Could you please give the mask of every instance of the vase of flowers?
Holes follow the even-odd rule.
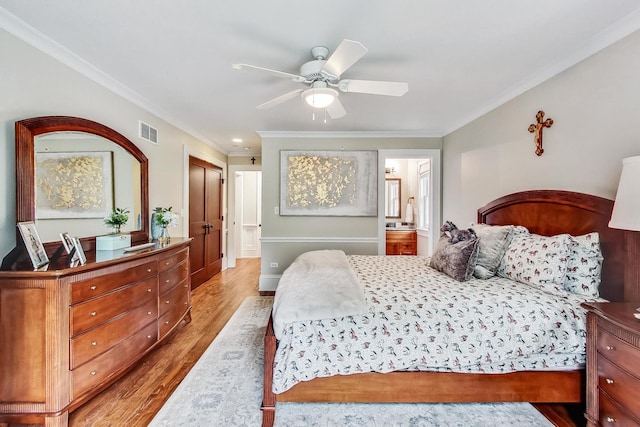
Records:
[[[153,218],[153,223],[159,228],[157,238],[158,242],[162,244],[164,243],[168,243],[170,239],[167,228],[170,227],[174,227],[178,225],[178,215],[172,211],[172,207],[164,208],[156,207],[152,216]],[[152,238],[154,233],[152,232]]]
[[[121,231],[121,227],[128,222],[129,217],[128,214],[130,213],[128,209],[118,208],[116,207],[111,213],[104,218],[104,224],[112,228],[114,234],[119,234]]]

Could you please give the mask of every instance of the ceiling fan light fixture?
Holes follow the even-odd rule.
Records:
[[[332,104],[335,99],[338,95],[337,91],[331,88],[312,88],[305,90],[302,94],[303,99],[313,108],[325,108]]]

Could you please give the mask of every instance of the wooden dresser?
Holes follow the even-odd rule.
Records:
[[[586,416],[589,426],[640,426],[640,320],[633,317],[633,313],[640,303],[586,303],[582,306],[587,309],[587,411]]]
[[[69,268],[63,264],[52,263],[46,271],[8,271],[0,272],[0,415],[0,423],[43,423],[48,426],[66,426],[70,412],[105,388],[132,367],[183,320],[190,321],[189,240],[172,238],[172,243],[137,252],[109,251],[87,252],[87,265]]]
[[[417,234],[416,230],[386,230],[386,255],[417,255]]]

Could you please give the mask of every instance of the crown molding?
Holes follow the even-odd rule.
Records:
[[[139,94],[110,76],[62,45],[42,33],[0,6],[0,27],[25,42],[86,77],[92,80],[110,91],[115,93],[141,108],[194,137],[226,155],[226,150],[216,143],[193,130],[164,110]]]
[[[443,136],[440,132],[416,131],[353,131],[311,131],[307,132],[295,131],[256,131],[261,138],[333,138],[331,139],[339,138],[439,138]]]

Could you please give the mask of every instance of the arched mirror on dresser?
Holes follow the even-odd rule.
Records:
[[[149,241],[148,174],[148,159],[135,144],[118,132],[102,124],[86,119],[67,116],[45,116],[18,121],[15,125],[16,151],[16,222],[34,221],[48,251],[60,243],[59,233],[66,232],[81,239],[85,248],[90,250],[95,247],[95,236],[112,232],[104,224],[104,217],[115,207],[129,210],[129,221],[123,228],[123,232],[131,233],[131,243],[143,243]],[[93,182],[87,177],[92,175],[96,177]],[[99,186],[95,183],[98,179],[102,180]],[[92,173],[86,172],[93,167]]]

